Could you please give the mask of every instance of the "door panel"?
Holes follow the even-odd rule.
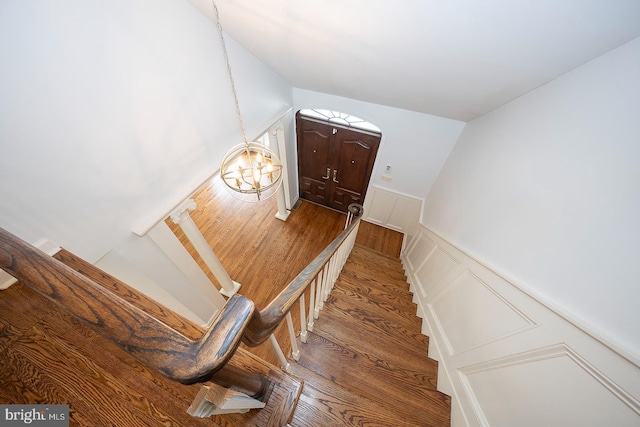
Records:
[[[379,138],[369,135],[345,129],[338,129],[335,135],[336,156],[334,164],[336,165],[336,179],[331,181],[339,195],[331,198],[332,202],[331,207],[345,211],[350,203],[363,203],[364,195],[368,186],[379,143]]]
[[[327,206],[341,211],[346,212],[350,204],[355,203],[362,204],[362,195],[359,193],[352,192],[343,188],[336,186],[330,194],[330,198],[329,202]]]
[[[329,178],[328,174],[331,154],[330,146],[331,128],[325,124],[309,121],[299,121],[297,133],[298,133],[298,160],[300,195],[304,198],[319,203],[324,204],[328,204],[328,188],[327,183]]]
[[[365,195],[370,179],[380,141],[380,135],[357,131],[345,127],[304,118],[298,114],[297,119],[298,157],[300,197],[346,212],[350,203],[363,204]]]
[[[327,199],[328,189],[325,182],[321,181],[314,180],[307,177],[303,177],[300,183],[301,196],[306,199],[325,205],[329,203]]]

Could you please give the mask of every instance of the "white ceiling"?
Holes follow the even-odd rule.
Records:
[[[640,0],[216,0],[222,25],[225,31],[294,87],[466,121],[484,114],[640,35]],[[187,0],[213,19],[211,0]]]

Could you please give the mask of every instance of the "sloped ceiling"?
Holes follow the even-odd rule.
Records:
[[[640,0],[255,0],[216,0],[223,30],[295,87],[465,121],[478,117],[640,35]],[[209,17],[214,19],[212,0],[187,0]]]

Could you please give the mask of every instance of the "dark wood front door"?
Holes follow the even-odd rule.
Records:
[[[296,115],[299,182],[300,197],[345,212],[351,203],[363,203],[381,138],[380,134],[357,130],[305,117],[299,114]]]

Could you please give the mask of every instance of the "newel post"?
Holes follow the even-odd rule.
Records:
[[[228,273],[224,268],[204,237],[190,216],[189,211],[194,211],[197,205],[191,198],[176,209],[170,216],[173,222],[181,227],[187,238],[193,245],[195,249],[222,287],[220,293],[228,297],[232,296],[237,292],[241,285],[231,279]]]

